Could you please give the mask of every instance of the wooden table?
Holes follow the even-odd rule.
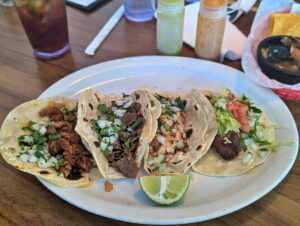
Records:
[[[103,44],[94,57],[84,55],[83,50],[120,4],[119,0],[109,2],[103,7],[89,14],[84,13],[72,8],[67,7],[71,48],[71,52],[56,60],[46,62],[38,61],[33,57],[31,48],[14,8],[8,9],[0,8],[0,123],[9,111],[22,102],[35,98],[49,86],[70,73],[93,64],[124,57],[146,55],[156,55],[156,28],[154,20],[144,23],[135,23],[122,19],[118,25]],[[0,157],[0,225],[94,225],[129,225],[131,224],[108,219],[86,212],[67,203],[50,192],[34,177],[16,170],[7,164]],[[300,224],[300,162],[299,158],[287,177],[270,193],[258,201],[236,212],[220,218],[201,223],[201,225],[295,225]],[[255,14],[252,12],[237,21],[237,25],[247,36]],[[296,120],[299,130],[300,124],[300,102],[286,102]],[[194,57],[195,55],[191,48],[184,46],[182,56]],[[225,64],[241,70],[240,61],[234,62],[226,61]]]

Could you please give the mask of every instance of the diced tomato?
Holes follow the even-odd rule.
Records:
[[[228,102],[226,107],[228,111],[232,113],[234,117],[241,125],[241,130],[246,133],[250,132],[250,128],[247,116],[248,108],[248,106],[239,102],[240,101],[234,100],[229,102]]]
[[[105,181],[105,192],[111,192],[113,189],[113,184],[108,181]]]

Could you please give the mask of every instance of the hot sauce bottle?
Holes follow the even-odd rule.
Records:
[[[227,0],[202,0],[201,3],[199,12],[198,16],[197,31],[196,39],[195,48],[196,55],[200,58],[214,61],[218,61],[220,57],[225,27],[227,14]]]

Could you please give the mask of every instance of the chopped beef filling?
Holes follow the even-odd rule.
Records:
[[[234,132],[231,131],[226,134],[226,138],[228,139],[228,142],[224,142],[224,137],[223,137],[219,135],[216,136],[213,142],[213,146],[223,159],[228,160],[234,159],[239,153],[242,150],[240,140],[238,133]]]
[[[77,120],[77,116],[76,111],[69,111],[64,108],[60,105],[56,106],[51,106],[41,110],[39,113],[41,117],[49,117],[51,124],[47,127],[48,143],[49,147],[49,151],[52,156],[62,155],[64,159],[64,163],[59,167],[59,171],[63,173],[64,177],[72,180],[79,179],[83,173],[88,172],[94,167],[91,154],[87,150],[82,143],[79,135],[75,132],[75,128]]]
[[[112,152],[109,158],[109,164],[118,171],[122,173],[126,177],[131,178],[135,178],[138,172],[138,168],[135,161],[136,157],[136,152],[139,145],[139,140],[145,120],[141,114],[141,105],[137,102],[133,102],[126,113],[122,116],[121,121],[127,127],[124,131],[120,133],[117,142],[114,144]]]

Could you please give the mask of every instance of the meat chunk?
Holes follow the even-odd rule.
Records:
[[[49,136],[48,143],[49,147],[49,151],[52,156],[59,154],[63,155],[64,162],[62,166],[60,166],[59,171],[63,173],[65,178],[69,179],[74,180],[81,178],[82,173],[88,172],[94,167],[94,163],[91,155],[88,151],[84,146],[79,135],[76,133],[75,128],[77,120],[77,116],[76,111],[72,110],[68,111],[62,111],[60,110],[66,107],[62,105],[55,105],[41,110],[39,113],[40,116],[45,117],[49,117],[50,121],[55,121],[47,127],[47,131],[46,135],[59,135],[54,137],[59,139],[49,139],[52,137]]]
[[[126,177],[131,178],[135,178],[137,176],[138,170],[137,166],[132,156],[129,155],[123,158],[122,158],[116,162],[115,163],[116,166],[122,174]]]
[[[157,152],[161,146],[161,143],[156,139],[158,138],[154,138],[151,143],[150,145],[153,149],[156,153]]]
[[[63,165],[59,168],[59,171],[63,173],[65,178],[66,178],[71,174],[72,168],[71,164],[69,162],[65,161]]]
[[[72,143],[75,144],[79,144],[81,142],[81,138],[80,137],[77,133],[73,132],[62,132],[60,133],[62,137],[68,140]]]
[[[64,116],[64,115],[61,111],[62,106],[60,105],[56,105],[54,106],[50,106],[41,110],[39,113],[40,116],[43,117],[49,117],[50,121],[58,121],[63,120]]]
[[[138,114],[134,112],[129,112],[125,114],[121,119],[122,122],[127,126],[131,125],[137,118],[138,116]]]
[[[91,162],[89,157],[84,156],[80,156],[80,158],[77,163],[80,169],[84,172],[89,172],[89,170],[93,167],[93,163]]]
[[[59,131],[69,132],[74,130],[72,123],[71,123],[67,121],[58,121],[53,124],[53,125],[55,128],[61,130]]]
[[[140,112],[141,108],[141,104],[137,102],[133,102],[128,109],[129,112],[136,112],[136,113]]]
[[[224,141],[224,137],[223,137],[219,135],[216,136],[213,142],[213,146],[216,150],[222,157],[223,159],[228,160],[233,159],[238,155],[241,150],[240,138],[237,132],[229,132],[226,136],[229,141],[229,142],[225,144]]]
[[[49,126],[47,129],[47,134],[50,135],[57,134],[57,131],[55,127],[53,126]]]
[[[124,142],[130,137],[130,132],[128,131],[126,132],[121,132],[119,136],[119,139]]]
[[[63,138],[61,138],[59,139],[51,140],[51,138],[48,142],[49,147],[49,151],[54,157],[57,154],[59,154],[65,151],[69,151],[68,150],[70,146],[70,143],[68,142],[69,141]]]

